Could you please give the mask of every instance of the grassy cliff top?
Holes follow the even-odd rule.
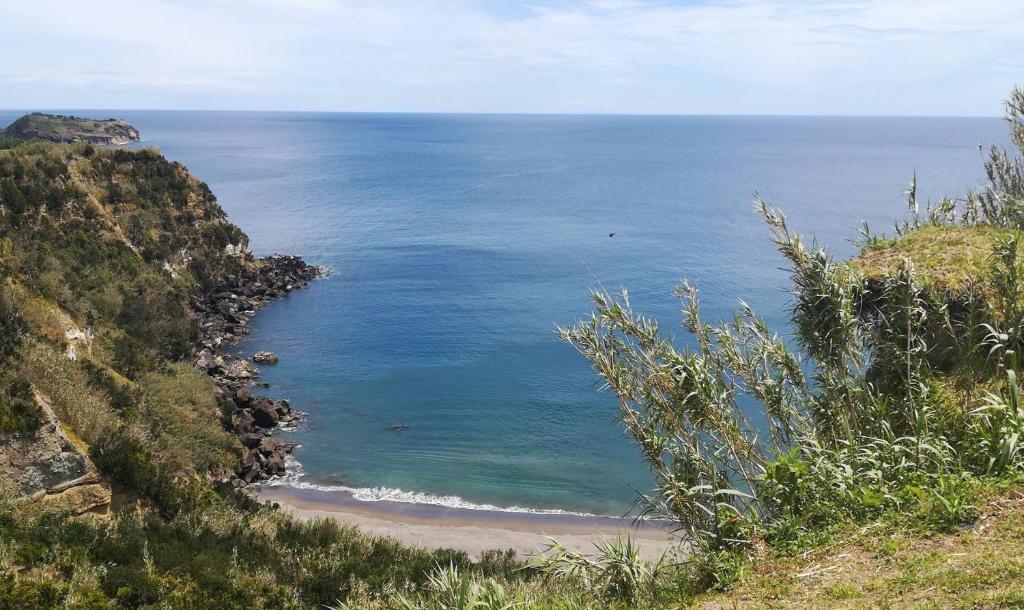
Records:
[[[708,610],[731,608],[1018,608],[1024,603],[1024,507],[1017,493],[1008,499],[995,492],[994,497],[980,506],[981,517],[975,526],[931,536],[899,523],[877,522],[836,535],[831,542],[792,557],[764,559],[739,586],[729,592],[705,595],[691,606]]]
[[[16,120],[2,132],[5,137],[21,140],[39,139],[54,142],[88,142],[96,144],[124,144],[141,139],[138,130],[125,121],[112,118],[99,120],[65,115],[55,115],[40,113],[29,113]]]
[[[850,261],[850,267],[866,275],[869,280],[882,278],[891,275],[899,269],[904,259],[910,259],[917,273],[934,287],[956,293],[960,292],[972,283],[983,285],[990,279],[994,248],[999,240],[1012,236],[1021,237],[1021,232],[992,226],[952,227],[926,226],[894,238],[876,241],[866,246],[859,255]]]

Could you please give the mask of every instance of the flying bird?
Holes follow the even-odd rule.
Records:
[[[614,237],[616,233],[612,232],[614,233],[609,233],[608,237],[611,238],[613,238]]]

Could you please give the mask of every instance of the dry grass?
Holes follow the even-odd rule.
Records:
[[[235,464],[242,449],[236,438],[224,429],[220,420],[221,414],[216,399],[214,384],[209,376],[184,363],[169,364],[162,372],[147,373],[139,385],[142,391],[143,417],[154,434],[163,441],[165,457],[173,457],[181,467],[204,472],[214,469],[229,471]]]
[[[889,525],[877,524],[859,529],[832,545],[811,551],[797,558],[756,562],[753,575],[730,593],[703,596],[694,605],[701,608],[989,608],[1024,607],[1024,495],[1016,491],[1008,498],[989,502],[984,506],[982,519],[971,528],[954,534],[922,538],[919,533],[902,531]]]
[[[20,365],[21,373],[26,379],[31,379],[36,389],[45,396],[63,425],[87,445],[93,445],[100,438],[119,425],[119,421],[102,395],[91,389],[83,372],[73,363],[65,359],[61,353],[46,343],[32,339],[23,347]]]
[[[56,305],[37,295],[31,293],[18,283],[8,280],[6,284],[8,288],[7,293],[13,298],[20,316],[25,321],[35,334],[57,344],[62,344],[65,340],[65,332],[71,328],[75,328],[75,324],[68,315]]]

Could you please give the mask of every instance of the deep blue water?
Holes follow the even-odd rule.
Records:
[[[124,117],[140,128],[147,144],[157,146],[207,181],[234,222],[248,232],[255,253],[293,252],[332,269],[331,276],[261,311],[240,351],[275,350],[282,362],[263,368],[273,396],[289,398],[310,417],[292,436],[308,482],[397,489],[485,504],[611,513],[622,513],[649,477],[639,455],[615,423],[616,403],[573,349],[556,341],[553,325],[569,323],[589,312],[588,288],[628,286],[635,308],[664,320],[666,330],[681,334],[672,287],[685,276],[699,285],[706,319],[723,319],[742,297],[783,332],[786,276],[751,203],[755,191],[785,209],[794,229],[817,238],[845,256],[863,220],[884,231],[904,213],[902,193],[916,169],[922,195],[960,194],[982,178],[978,143],[1006,143],[1005,125],[996,119],[870,118],[505,116],[228,113],[104,111],[91,115]],[[401,433],[388,430],[397,421],[410,427]],[[18,113],[0,113],[5,124]]]

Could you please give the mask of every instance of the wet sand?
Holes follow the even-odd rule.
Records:
[[[549,542],[548,536],[554,538],[570,550],[587,553],[595,551],[594,543],[603,538],[628,535],[638,544],[644,557],[654,560],[667,550],[678,546],[678,538],[658,525],[647,523],[636,525],[629,520],[608,517],[504,512],[385,501],[369,502],[357,500],[345,491],[325,491],[282,486],[256,488],[250,493],[260,501],[278,503],[282,510],[302,519],[328,517],[356,525],[368,533],[393,537],[407,544],[428,548],[452,548],[464,550],[476,559],[484,551],[492,549],[513,549],[525,557],[543,550]]]

